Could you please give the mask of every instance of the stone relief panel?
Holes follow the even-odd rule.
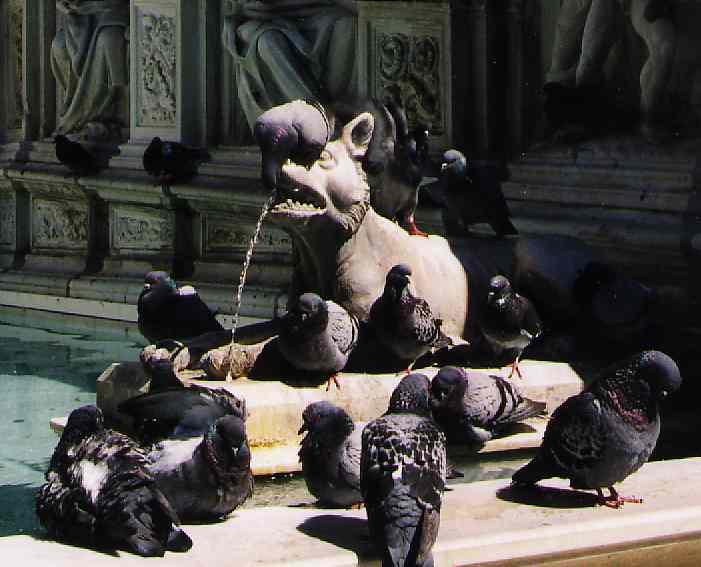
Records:
[[[10,34],[9,49],[10,51],[8,59],[12,67],[14,82],[14,91],[10,105],[10,129],[18,129],[22,127],[23,110],[23,79],[22,56],[22,37],[24,6],[24,0],[10,0],[9,5],[9,28]]]
[[[14,248],[16,237],[16,228],[17,224],[16,213],[16,201],[13,195],[0,197],[0,248]]]
[[[176,65],[177,27],[175,6],[172,7],[172,13],[159,13],[145,5],[137,8],[137,80],[137,126],[174,126],[176,121],[176,82],[177,78]]]
[[[242,223],[233,217],[208,214],[203,218],[203,254],[208,255],[215,254],[219,255],[244,254],[248,248],[249,242],[255,230],[255,223]],[[291,241],[289,236],[281,230],[263,227],[256,246],[256,254],[290,251],[291,247]]]
[[[173,249],[175,216],[172,211],[159,210],[155,209],[150,210],[134,207],[111,206],[110,224],[111,228],[111,249],[152,253]]]
[[[40,248],[57,250],[68,249],[86,249],[88,244],[89,228],[89,211],[87,203],[73,202],[64,202],[40,198],[33,198],[32,203],[32,248]]]

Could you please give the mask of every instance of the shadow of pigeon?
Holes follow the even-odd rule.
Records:
[[[370,539],[366,519],[330,514],[322,514],[308,519],[296,527],[299,531],[307,535],[349,550],[357,554],[359,559],[363,560],[376,556]]]
[[[598,500],[595,494],[578,490],[557,488],[537,485],[511,485],[498,490],[496,495],[499,499],[516,503],[548,508],[579,508],[592,507],[598,505]]]

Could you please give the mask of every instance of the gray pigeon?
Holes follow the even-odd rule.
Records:
[[[192,545],[190,538],[178,526],[178,516],[156,484],[154,479],[147,469],[147,453],[126,435],[105,428],[102,412],[95,406],[89,405],[73,410],[51,459],[45,483],[38,491],[36,499],[36,511],[41,523],[53,537],[89,546],[123,548],[142,556],[163,556],[166,551],[187,551]]]
[[[322,373],[328,376],[327,391],[332,381],[339,387],[336,376],[345,366],[358,340],[358,321],[341,306],[332,301],[325,301],[313,293],[306,293],[301,295],[290,309],[279,321],[278,348],[285,359],[294,367],[299,370]]]
[[[182,521],[188,522],[217,520],[227,515],[253,494],[254,481],[250,466],[251,457],[244,420],[235,414],[218,418],[202,436],[185,439],[170,439],[157,443],[149,454],[149,471],[154,477],[159,488],[168,499]]]
[[[387,413],[367,424],[362,433],[361,488],[366,507],[370,534],[382,558],[382,567],[413,566],[433,566],[432,548],[438,533],[442,497],[446,481],[446,457],[445,436],[431,417],[429,380],[424,374],[412,373],[403,378],[391,396]]]
[[[484,336],[497,354],[503,354],[509,358],[513,357],[512,369],[509,378],[516,372],[521,378],[521,373],[518,367],[518,362],[525,348],[542,333],[542,323],[535,308],[529,299],[519,294],[513,290],[509,281],[505,276],[497,275],[490,279],[487,303],[483,314],[482,331]]]
[[[411,269],[407,264],[397,264],[388,272],[383,293],[372,305],[369,316],[369,323],[376,335],[379,342],[391,352],[409,370],[416,360],[422,356],[452,344],[452,340],[441,331],[442,320],[434,317],[428,302],[422,298],[414,296],[409,288]]]
[[[532,417],[545,415],[546,403],[532,400],[523,396],[515,384],[503,378],[479,372],[469,372],[462,368],[447,366],[440,369],[433,379],[431,384],[433,417],[445,432],[449,441],[480,446],[501,433],[510,425]]]
[[[308,431],[301,443],[299,454],[303,472],[308,489],[324,506],[347,507],[362,502],[360,490],[360,458],[362,429],[357,427],[345,410],[327,401],[320,401],[308,405],[302,414],[303,424],[298,434]]]
[[[604,370],[598,379],[579,394],[569,398],[555,410],[546,428],[542,444],[535,458],[512,476],[514,484],[533,484],[542,479],[553,477],[567,478],[574,489],[596,489],[601,504],[618,508],[625,502],[640,502],[640,500],[620,496],[613,486],[640,468],[649,458],[656,444],[660,430],[658,402],[680,387],[681,377],[676,363],[667,355],[658,351],[643,351]],[[602,490],[606,486],[611,494],[605,498]]]

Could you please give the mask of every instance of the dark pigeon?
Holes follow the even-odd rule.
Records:
[[[147,468],[148,463],[146,452],[127,436],[105,428],[101,411],[96,406],[84,406],[71,412],[59,442],[52,456],[44,485],[39,489],[36,499],[36,511],[41,523],[54,538],[93,547],[110,547],[124,549],[142,556],[163,556],[166,551],[187,551],[192,545],[190,538],[178,526],[178,516],[159,489]]]
[[[474,179],[470,177],[467,159],[460,151],[452,149],[443,153],[439,184],[445,205],[443,209],[443,218],[448,235],[463,236],[470,233],[470,226],[476,223],[488,223],[499,238],[519,233],[510,219],[510,213],[505,199],[497,182],[486,179]]]
[[[446,457],[445,436],[431,417],[429,380],[424,374],[413,373],[404,377],[392,394],[387,413],[367,424],[362,435],[361,472],[361,490],[365,503],[370,534],[381,556],[383,567],[398,566],[425,566],[434,565],[431,550],[438,534],[442,497],[446,482]]]
[[[411,269],[407,264],[398,264],[388,272],[383,293],[372,305],[369,316],[369,323],[381,343],[407,368],[411,368],[415,361],[425,355],[451,345],[453,341],[441,331],[442,320],[434,317],[428,302],[422,298],[414,296],[409,288]]]
[[[446,434],[448,441],[480,447],[493,438],[503,433],[511,425],[532,417],[545,416],[546,404],[524,397],[515,384],[503,378],[479,372],[469,372],[462,368],[446,366],[440,369],[433,379],[431,384],[433,417]]]
[[[298,165],[310,168],[319,158],[332,133],[328,118],[324,109],[319,103],[308,101],[297,100],[272,108],[264,113],[257,119],[253,129],[255,139],[261,149],[262,159],[262,183],[270,191],[277,188],[281,167],[289,160]]]
[[[93,175],[97,173],[99,169],[98,163],[96,158],[78,142],[71,141],[67,136],[59,134],[54,137],[56,158],[71,171],[74,175]]]
[[[229,415],[234,415],[242,419],[246,419],[246,407],[245,400],[239,398],[223,388],[212,388],[191,384],[185,387],[175,374],[171,360],[161,359],[152,361],[150,371],[152,375],[149,392],[128,399],[118,404],[118,411],[134,419],[134,431],[143,444],[151,444],[167,438],[189,438],[203,436],[217,419]]]
[[[278,348],[285,359],[296,369],[323,374],[328,377],[327,390],[332,381],[338,386],[336,376],[345,366],[358,340],[358,320],[335,302],[324,300],[314,293],[306,293],[301,295],[279,322]]]
[[[681,377],[677,365],[670,357],[660,351],[643,351],[604,370],[598,379],[577,395],[570,397],[554,411],[546,429],[541,447],[534,459],[512,476],[514,484],[533,484],[544,478],[558,477],[567,478],[574,489],[596,489],[601,504],[617,508],[627,501],[641,501],[620,496],[613,486],[640,468],[649,458],[656,444],[660,430],[658,403],[681,386]],[[604,498],[603,487],[609,488],[610,495]]]
[[[521,377],[521,373],[518,367],[518,362],[525,348],[542,333],[542,323],[535,308],[529,299],[517,293],[513,290],[509,281],[506,277],[499,275],[491,278],[487,302],[483,315],[482,330],[484,336],[497,354],[502,354],[510,359],[513,357],[512,369],[509,378],[516,372]]]
[[[223,327],[200,297],[192,286],[178,287],[176,283],[165,271],[153,271],[146,273],[144,287],[138,298],[137,305],[139,331],[149,342],[154,343],[166,339],[181,340],[199,336],[210,331],[224,331]]]
[[[362,502],[362,496],[360,492],[360,460],[362,428],[356,426],[345,410],[329,402],[319,401],[308,405],[302,414],[303,424],[298,434],[307,433],[301,442],[299,456],[306,484],[309,490],[323,506],[340,507],[348,507]]]
[[[202,436],[185,439],[167,439],[156,444],[149,454],[149,471],[154,477],[157,485],[171,504],[181,520],[185,522],[214,521],[225,517],[253,494],[254,481],[250,466],[251,456],[244,420],[237,415],[227,415],[217,419]]]
[[[211,156],[206,149],[190,147],[180,143],[171,141],[164,141],[158,137],[154,137],[144,152],[142,160],[144,170],[150,175],[157,178],[162,183],[171,184],[187,180],[197,174],[200,164],[211,160]]]

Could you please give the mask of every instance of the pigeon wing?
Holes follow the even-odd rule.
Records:
[[[347,312],[344,308],[332,301],[327,302],[329,313],[328,331],[341,353],[346,354],[352,351],[357,344],[359,327],[358,320],[352,315]]]

